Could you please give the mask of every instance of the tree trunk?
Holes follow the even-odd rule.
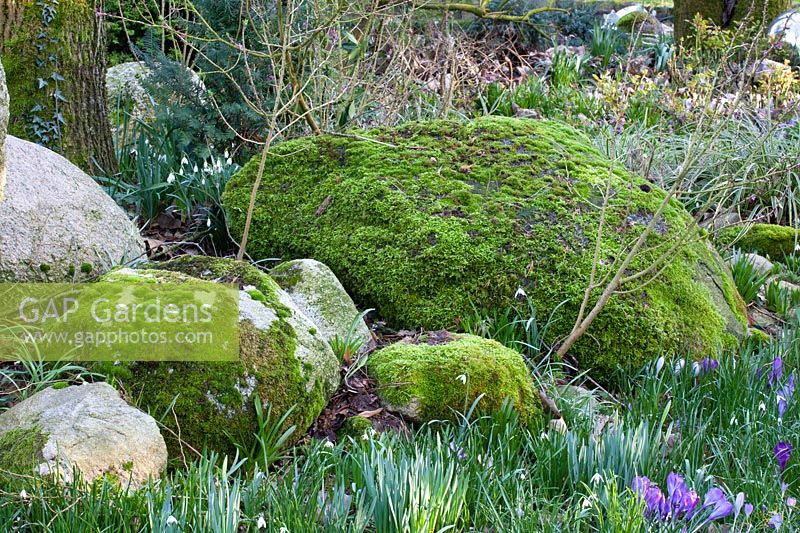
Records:
[[[723,28],[730,27],[735,22],[745,21],[749,26],[754,27],[762,24],[766,27],[777,15],[790,8],[790,0],[674,0],[674,34],[677,41],[689,38],[691,34],[691,22],[697,14]],[[683,44],[692,44],[687,42]]]
[[[0,203],[4,198],[4,191],[6,178],[5,143],[8,119],[8,95],[4,70],[0,61]]]
[[[117,168],[106,103],[106,38],[103,20],[97,17],[95,9],[102,6],[95,0],[45,0],[39,4],[34,0],[0,0],[0,56],[6,68],[11,104],[9,133],[44,145],[60,153],[91,174],[101,170],[112,174]]]

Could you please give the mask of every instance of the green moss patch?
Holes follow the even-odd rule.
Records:
[[[770,224],[755,224],[747,228],[741,227],[731,227],[723,229],[717,236],[717,242],[725,246],[732,246],[747,252],[753,252],[776,261],[781,261],[786,256],[794,254],[796,247],[800,242],[800,235],[797,230],[790,227]]]
[[[398,128],[359,132],[360,137],[324,136],[294,140],[278,146],[267,161],[264,180],[258,194],[248,251],[255,257],[313,258],[329,266],[356,300],[375,309],[397,327],[435,329],[454,327],[474,309],[503,308],[513,303],[516,290],[522,286],[543,317],[557,308],[548,338],[552,343],[565,335],[572,326],[589,277],[605,184],[610,178],[612,193],[600,248],[599,280],[611,272],[631,242],[647,225],[665,196],[662,190],[610,163],[581,133],[559,122],[493,117],[470,122],[440,121],[408,124]],[[719,344],[731,343],[745,328],[744,310],[725,267],[700,239],[692,219],[678,202],[670,202],[632,271],[645,268],[680,235],[697,236],[681,253],[674,254],[657,281],[624,287],[627,293],[615,295],[571,354],[583,368],[595,369],[594,377],[607,380],[618,368],[637,367],[657,354],[715,354]],[[223,196],[235,234],[241,234],[258,163],[254,158],[229,184]]]
[[[483,395],[478,405],[478,412],[496,412],[506,398],[510,398],[519,412],[522,422],[529,423],[541,413],[540,401],[535,392],[529,369],[519,353],[494,341],[468,335],[457,335],[444,344],[427,344],[423,338],[421,344],[397,343],[372,354],[369,361],[369,372],[378,382],[377,392],[383,402],[413,421],[457,420],[456,413],[468,410],[479,396]]]
[[[35,467],[43,461],[42,451],[49,437],[35,428],[23,428],[21,429],[13,429],[4,433],[0,434],[0,479],[9,474],[31,475]]]

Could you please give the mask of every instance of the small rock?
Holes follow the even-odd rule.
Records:
[[[333,272],[321,262],[309,259],[303,259],[282,263],[270,271],[270,276],[287,292],[294,303],[317,327],[320,336],[329,343],[336,337],[342,340],[349,339],[359,342],[363,348],[371,339],[371,334],[364,320],[359,317],[359,311]]]
[[[747,253],[743,254],[743,257],[752,264],[757,272],[762,275],[772,273],[774,269],[774,264],[768,259],[760,255],[753,253]],[[735,254],[728,262],[731,268],[738,258]]]
[[[127,404],[113,387],[105,383],[93,383],[59,389],[49,388],[30,397],[0,415],[0,470],[29,474],[34,472],[43,475],[58,473],[65,482],[72,482],[78,470],[84,481],[91,482],[103,475],[110,475],[117,478],[122,487],[138,488],[160,475],[167,465],[167,448],[154,419],[145,413]],[[23,457],[27,464],[17,463]]]

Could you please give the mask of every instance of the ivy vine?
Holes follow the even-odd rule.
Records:
[[[60,72],[58,56],[56,52],[59,39],[51,35],[54,22],[58,13],[58,0],[38,0],[37,4],[41,9],[42,30],[38,33],[35,39],[36,56],[35,63],[38,70],[43,73],[43,77],[37,78],[37,88],[43,97],[37,100],[30,112],[32,131],[38,143],[51,148],[61,148],[62,130],[66,123],[61,108],[67,101],[60,88],[60,83],[65,80]],[[47,104],[52,101],[52,105]]]

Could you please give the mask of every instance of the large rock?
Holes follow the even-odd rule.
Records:
[[[275,422],[294,406],[286,426],[297,425],[294,437],[300,438],[321,413],[339,383],[339,363],[330,346],[316,330],[315,324],[297,308],[291,298],[266,274],[246,263],[206,257],[188,257],[148,266],[157,270],[123,268],[115,270],[103,277],[103,281],[146,282],[195,278],[240,284],[240,362],[126,362],[116,365],[97,365],[96,370],[112,375],[121,382],[132,397],[140,398],[142,407],[152,413],[162,414],[173,406],[174,414],[163,421],[172,431],[165,435],[171,455],[180,457],[182,444],[174,437],[179,434],[183,442],[198,450],[205,448],[232,456],[236,451],[234,442],[251,447],[258,429],[254,403],[256,393],[265,405],[271,404]]]
[[[121,208],[85,173],[58,154],[32,143],[8,135],[7,142],[7,180],[5,201],[0,204],[0,281],[65,281],[84,278],[89,274],[101,273],[115,265],[140,258],[144,253],[144,246],[136,227]]]
[[[337,337],[342,341],[349,341],[365,347],[371,339],[369,330],[354,303],[332,271],[325,265],[315,260],[306,259],[285,262],[271,270],[270,274],[289,295],[300,310],[316,324],[320,335],[330,343]]]
[[[156,479],[167,465],[167,448],[154,419],[123,401],[116,390],[106,383],[94,383],[57,389],[53,387],[35,394],[0,415],[0,470],[23,474],[58,475],[65,481],[71,482],[79,470],[82,480],[90,482],[101,476],[113,476],[124,487],[140,487],[152,478]]]
[[[556,310],[546,341],[557,342],[571,329],[591,271],[602,200],[608,178],[613,193],[600,246],[597,279],[604,279],[662,202],[665,192],[616,165],[609,177],[609,163],[580,132],[558,122],[494,117],[468,122],[438,121],[363,132],[358,136],[318,136],[286,142],[272,150],[258,195],[247,251],[254,257],[314,258],[329,266],[356,300],[375,308],[396,327],[434,329],[449,328],[477,310],[503,309],[515,303],[514,297],[521,286],[542,318]],[[595,378],[607,379],[621,367],[638,367],[659,354],[716,354],[718,345],[731,343],[746,330],[744,308],[724,262],[697,233],[697,227],[679,202],[671,201],[630,272],[647,268],[679,235],[694,235],[682,251],[672,255],[656,281],[641,279],[613,298],[571,352],[582,368],[593,368]],[[234,234],[241,234],[258,165],[256,158],[229,182],[224,197]]]
[[[4,198],[4,192],[6,177],[6,151],[5,144],[9,115],[9,98],[6,83],[5,75],[2,64],[0,62],[0,203]]]
[[[371,354],[368,364],[369,373],[377,380],[377,393],[388,409],[414,422],[425,422],[433,420],[457,420],[457,413],[465,413],[479,396],[483,395],[478,404],[477,413],[490,413],[498,410],[506,398],[510,398],[526,424],[534,421],[541,412],[541,404],[532,381],[530,371],[521,355],[495,341],[469,335],[455,335],[439,332],[430,336],[421,338],[417,343],[399,342]]]

